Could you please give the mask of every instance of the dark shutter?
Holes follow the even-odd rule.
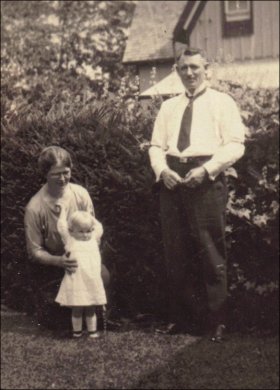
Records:
[[[228,20],[226,10],[226,1],[221,1],[222,7],[222,11],[223,33],[223,37],[227,37],[244,36],[253,34],[253,1],[249,1],[248,3],[249,7],[249,14],[248,19],[244,20]]]

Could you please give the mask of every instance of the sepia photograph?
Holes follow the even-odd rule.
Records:
[[[279,0],[234,1],[62,0],[1,0],[1,389],[267,389],[279,389]]]

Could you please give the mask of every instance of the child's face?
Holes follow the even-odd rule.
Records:
[[[92,235],[93,228],[85,227],[81,227],[83,226],[77,227],[77,226],[73,228],[71,232],[70,232],[73,237],[77,240],[82,241],[86,241],[91,239]]]

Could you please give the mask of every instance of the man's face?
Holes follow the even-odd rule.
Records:
[[[182,82],[187,90],[194,92],[201,84],[205,80],[206,76],[207,64],[206,60],[199,54],[191,55],[182,55],[177,64],[177,70]]]

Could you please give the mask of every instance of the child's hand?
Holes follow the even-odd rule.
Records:
[[[96,230],[97,225],[98,223],[96,219],[96,218],[93,217],[93,220],[92,231]]]
[[[96,219],[94,217],[94,222],[93,227],[94,235],[96,239],[98,244],[100,245],[101,241],[101,238],[103,234],[103,227],[101,223]]]

